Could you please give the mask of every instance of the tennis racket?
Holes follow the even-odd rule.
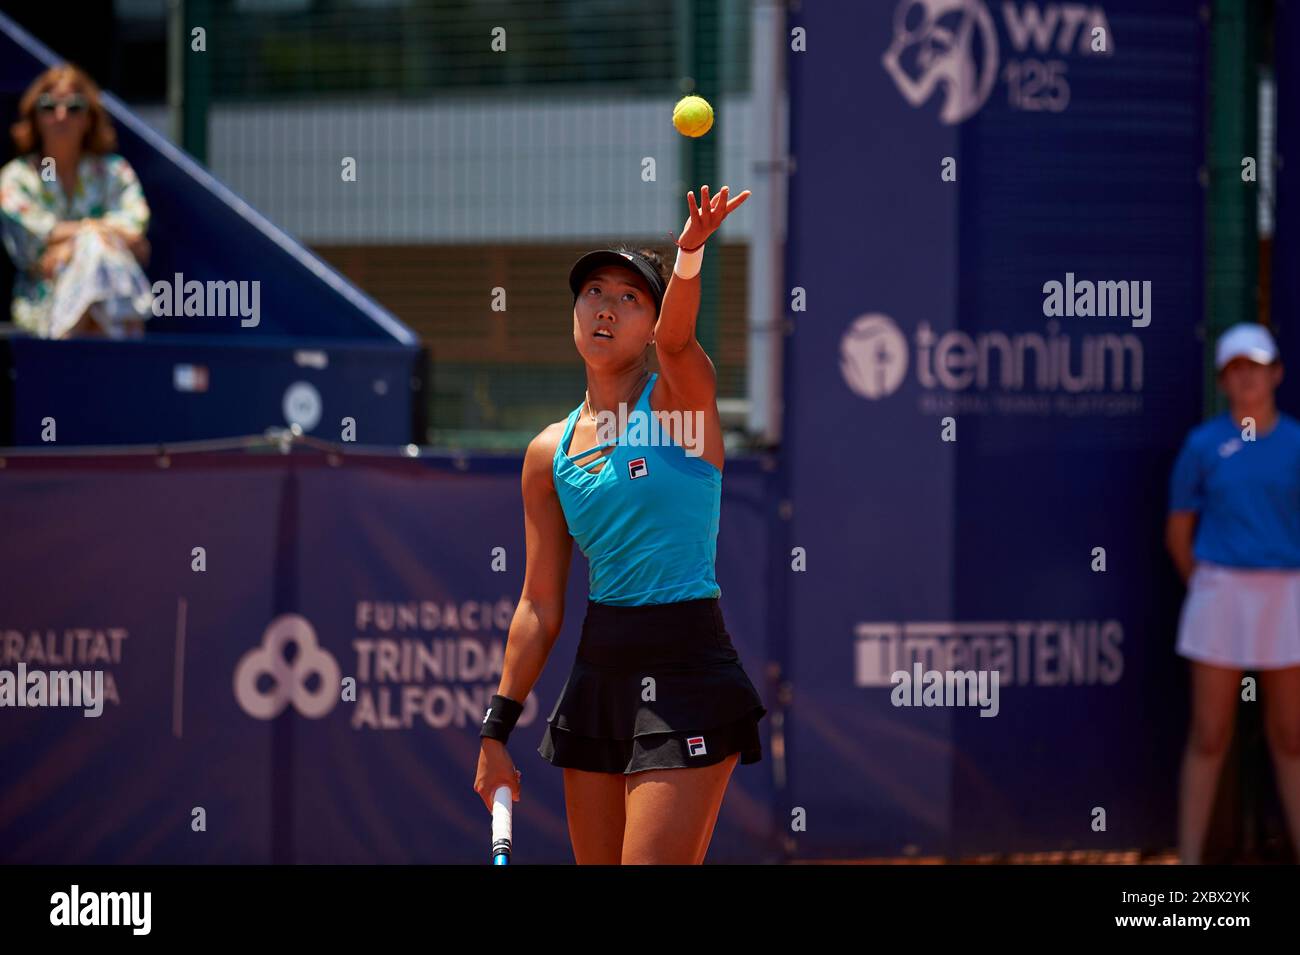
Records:
[[[492,814],[492,865],[509,865],[512,841],[512,809],[513,793],[509,786],[501,785],[494,792]]]

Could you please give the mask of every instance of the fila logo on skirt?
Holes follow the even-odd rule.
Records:
[[[706,748],[703,736],[688,737],[686,741],[690,757],[706,755]]]
[[[648,471],[646,457],[639,457],[629,461],[628,464],[630,479],[636,479],[647,475]]]

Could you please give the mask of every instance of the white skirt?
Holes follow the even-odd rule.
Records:
[[[1180,617],[1177,647],[1178,655],[1209,664],[1240,669],[1272,669],[1300,665],[1300,569],[1248,569],[1198,562],[1193,572]]]

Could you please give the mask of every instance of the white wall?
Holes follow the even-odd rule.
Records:
[[[212,171],[271,220],[310,244],[580,241],[621,236],[676,234],[686,219],[685,184],[678,181],[682,137],[671,127],[672,98],[598,101],[588,97],[505,98],[495,95],[417,101],[334,102],[216,106],[210,115],[209,158]],[[751,98],[747,95],[715,102],[716,124],[708,135],[720,137],[720,179],[709,185],[714,192],[726,183],[734,194],[752,186]],[[728,241],[744,241],[762,219],[752,215],[735,217],[725,225]],[[165,107],[133,107],[149,125],[168,133]],[[357,159],[357,182],[343,182],[340,175],[343,156]],[[649,155],[657,161],[657,182],[641,181],[641,160]]]

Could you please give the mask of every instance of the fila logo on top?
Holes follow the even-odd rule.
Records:
[[[646,457],[639,457],[629,461],[628,464],[630,479],[640,478],[647,475],[648,471]]]
[[[706,755],[706,748],[703,736],[688,737],[686,741],[689,753],[691,757]]]

